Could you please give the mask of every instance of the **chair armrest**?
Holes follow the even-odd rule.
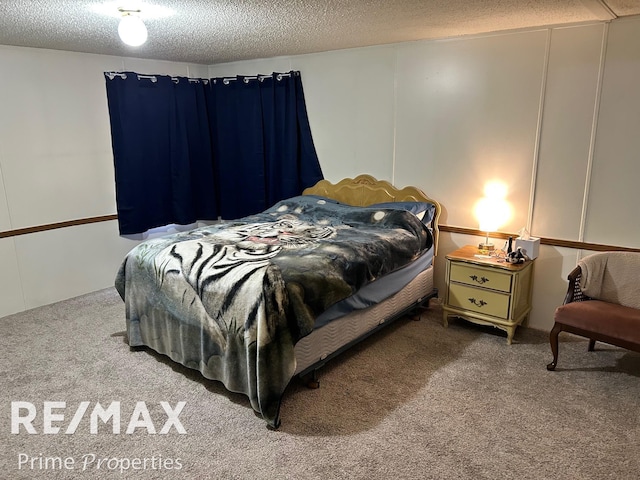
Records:
[[[567,278],[568,278],[569,282],[567,293],[564,300],[563,304],[582,301],[591,300],[591,298],[585,295],[580,288],[581,270],[580,266],[576,266],[569,274]]]

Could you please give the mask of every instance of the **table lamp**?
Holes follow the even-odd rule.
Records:
[[[489,238],[490,232],[496,231],[509,220],[511,214],[511,210],[509,205],[504,198],[506,194],[506,185],[496,182],[491,182],[484,188],[485,197],[481,198],[476,204],[474,211],[476,217],[479,222],[479,229],[487,234],[484,242],[479,244],[479,250],[483,253],[489,253],[495,249]]]

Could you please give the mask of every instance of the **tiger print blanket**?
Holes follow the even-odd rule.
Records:
[[[207,378],[221,381],[229,390],[246,394],[252,406],[271,426],[279,426],[280,399],[295,370],[294,344],[313,330],[315,318],[330,306],[352,294],[367,283],[410,262],[431,246],[432,238],[428,229],[411,213],[399,210],[352,207],[313,196],[301,196],[282,201],[260,214],[146,241],[129,252],[117,273],[115,287],[125,302],[128,339],[130,346],[147,346],[188,367],[198,370]]]

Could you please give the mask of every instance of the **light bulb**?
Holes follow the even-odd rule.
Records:
[[[128,45],[136,47],[142,45],[147,39],[148,34],[146,27],[140,18],[134,15],[129,14],[125,14],[119,23],[118,30],[119,35],[123,42]]]

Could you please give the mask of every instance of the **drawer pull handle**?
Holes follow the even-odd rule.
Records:
[[[482,307],[486,305],[488,303],[483,300],[477,300],[474,298],[469,298],[468,300],[473,304],[479,307]]]
[[[477,275],[470,275],[470,278],[474,281],[481,285],[489,281],[489,279],[483,276],[479,278],[478,277]]]

